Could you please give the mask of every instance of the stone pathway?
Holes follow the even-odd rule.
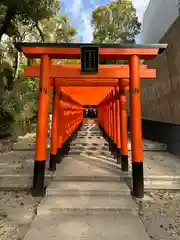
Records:
[[[98,238],[107,235],[108,237],[119,238],[117,229],[123,233],[123,229],[131,235],[125,235],[129,240],[134,230],[143,228],[136,212],[138,212],[150,237],[155,240],[164,239],[174,240],[179,238],[179,211],[180,193],[167,192],[169,198],[164,204],[161,196],[167,196],[159,191],[155,192],[151,191],[149,196],[143,204],[136,205],[130,196],[130,191],[124,181],[125,180],[131,179],[131,164],[130,159],[131,150],[129,141],[129,166],[130,170],[128,174],[122,173],[120,166],[117,166],[116,161],[108,151],[108,147],[100,133],[96,133],[97,127],[87,124],[78,135],[78,138],[72,144],[70,153],[62,162],[58,167],[55,175],[48,171],[48,160],[46,168],[46,177],[47,195],[41,202],[40,208],[36,209],[40,199],[33,198],[27,193],[21,191],[11,192],[16,189],[29,188],[32,186],[32,181],[34,158],[34,140],[28,140],[21,139],[18,143],[14,144],[14,150],[12,151],[0,154],[0,188],[2,189],[0,199],[0,239],[4,240],[11,239],[22,239],[28,228],[30,223],[37,213],[37,217],[33,222],[32,227],[36,229],[33,236],[36,236],[38,230],[43,228],[48,232],[43,233],[50,239],[48,234],[54,233],[54,240],[59,233],[63,239],[73,238],[74,235],[68,236],[71,231],[78,239],[91,237]],[[158,189],[180,189],[180,159],[171,154],[166,151],[166,146],[151,141],[143,140],[144,156],[145,190]],[[134,225],[137,229],[127,230],[126,228],[130,224]],[[30,228],[25,237],[26,240],[32,233]],[[134,239],[140,239],[138,235],[134,235]],[[147,235],[143,236],[144,230],[141,238],[146,239]],[[54,196],[56,201],[51,202]],[[48,205],[48,207],[43,206],[44,203]],[[4,192],[5,188],[9,192]],[[106,218],[106,222],[101,221]],[[47,149],[49,149],[49,141]],[[52,218],[52,222],[48,221]],[[64,228],[64,232],[60,231]],[[72,232],[74,228],[76,232]],[[107,234],[106,229],[109,230]]]
[[[158,143],[145,140],[143,140],[144,158],[144,164],[145,186],[146,189],[160,189],[164,188],[169,189],[180,189],[180,159],[166,151],[166,146]],[[30,140],[22,138],[18,143],[14,144],[14,150],[6,153],[0,153],[0,187],[3,188],[28,188],[32,187],[32,178],[34,162],[34,139]],[[95,125],[84,124],[84,130],[78,133],[78,138],[72,144],[69,156],[81,156],[95,162],[106,162],[106,168],[113,165],[118,175],[116,161],[108,151],[108,144],[104,142],[104,140],[100,133],[96,133],[98,127]],[[49,161],[47,161],[46,168],[46,178],[45,182],[46,186],[50,183],[53,175],[53,173],[48,171]],[[131,183],[131,151],[130,140],[129,143],[129,173],[125,175]],[[48,140],[47,148],[49,152],[50,140]],[[89,132],[85,130],[91,128]],[[50,156],[48,152],[46,156]]]
[[[46,196],[41,202],[37,210],[37,215],[30,228],[24,238],[24,240],[37,239],[51,240],[60,239],[66,240],[71,239],[92,239],[96,240],[105,239],[110,239],[117,240],[125,238],[128,240],[150,240],[139,217],[138,212],[137,205],[130,195],[130,190],[126,183],[120,177],[122,173],[119,169],[109,165],[100,160],[93,161],[85,156],[73,154],[73,149],[69,156],[65,157],[60,165],[58,165],[53,180],[46,190]],[[86,153],[88,145],[93,146],[105,146],[105,142],[96,126],[89,127],[84,126],[74,143],[82,141],[81,135],[86,135],[83,143],[89,144],[83,147]]]
[[[180,189],[180,158],[171,154],[166,151],[166,146],[167,145],[147,140],[144,139],[143,142],[144,167],[145,189]],[[80,155],[95,161],[102,161],[106,162],[106,165],[114,165],[115,168],[121,170],[120,166],[116,166],[116,161],[110,153],[108,149],[108,144],[104,143],[104,139],[101,135],[96,133],[98,127],[96,125],[92,131],[86,132],[81,131],[78,136],[80,137],[74,141],[71,148],[71,154],[75,154]],[[129,173],[123,175],[128,179],[131,185],[132,170],[131,161],[131,149],[130,138],[128,143],[129,155]]]

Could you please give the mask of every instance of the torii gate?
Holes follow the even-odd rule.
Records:
[[[80,74],[81,65],[60,64],[62,65],[51,65],[51,71],[50,75],[51,79],[55,79],[54,83],[56,87],[58,86],[62,87],[63,86],[73,86],[73,91],[75,86],[92,86],[101,86],[101,92],[103,86],[118,86],[121,82],[121,90],[129,85],[129,65],[119,65],[121,66],[113,65],[99,65],[101,75],[102,76],[98,78],[93,75],[89,78],[86,78]],[[121,154],[120,128],[118,122],[114,133],[115,137],[115,142],[112,141],[112,139],[109,139],[110,145],[111,152],[118,153],[114,156],[117,158],[117,163],[120,163],[120,159],[122,159],[121,163],[123,171],[128,171],[128,166],[127,143],[127,131],[126,122],[122,123],[125,121],[125,117],[121,121],[123,136],[122,141],[122,145],[125,148],[122,148],[123,154]],[[148,69],[146,65],[140,65],[140,79],[152,79],[156,77],[156,70],[152,69]],[[24,72],[25,76],[34,77],[40,77],[40,65],[36,64],[29,68],[25,68]],[[51,171],[56,169],[55,165],[56,163],[55,157],[57,157],[55,149],[51,151],[50,166]],[[114,79],[104,78],[107,76],[106,71],[112,71],[112,69],[116,71],[115,76],[119,79]],[[73,73],[71,71],[76,69],[80,73],[76,73],[77,78],[73,79],[72,77]],[[62,72],[64,69],[68,69],[68,73],[65,73],[65,78]],[[55,135],[56,139],[55,129],[53,127],[52,138],[53,139]],[[120,79],[122,76],[122,74],[126,74],[127,79]],[[52,140],[52,145],[55,145],[55,141]],[[85,99],[87,99],[87,94],[84,94]],[[70,94],[73,99],[73,92]],[[53,88],[53,80],[51,83]],[[78,92],[78,98],[80,93]],[[84,92],[82,88],[82,93]],[[52,147],[53,149],[57,147]],[[105,68],[105,72],[103,71]],[[58,154],[58,158],[60,157]],[[125,106],[125,101],[124,104]]]
[[[32,194],[35,196],[42,195],[44,188],[44,173],[46,156],[47,128],[49,95],[51,78],[57,82],[64,83],[57,78],[63,77],[63,79],[69,78],[74,79],[85,80],[90,79],[92,84],[94,83],[92,79],[95,78],[99,80],[99,87],[101,79],[107,79],[113,82],[112,87],[117,86],[120,79],[129,79],[130,103],[131,130],[132,158],[133,191],[134,197],[143,197],[144,193],[143,168],[142,142],[141,119],[140,81],[141,71],[145,71],[140,65],[140,59],[151,60],[164,50],[168,46],[165,44],[143,45],[129,44],[78,44],[54,44],[32,43],[15,43],[15,47],[20,51],[24,53],[27,58],[41,58],[41,64],[39,72],[40,80],[40,86],[38,112],[38,118],[36,142],[36,153],[34,171],[34,178]],[[103,69],[101,66],[99,71],[93,75],[81,73],[80,68],[72,67],[62,68],[58,71],[52,68],[57,66],[51,66],[51,59],[79,59],[81,55],[81,51],[83,47],[90,47],[98,48],[99,52],[98,54],[100,60],[129,60],[129,67],[117,66],[110,69],[106,65]],[[102,120],[103,113],[102,109],[106,109],[105,116],[109,118],[111,124],[114,117],[111,110],[114,106],[112,95],[108,97],[108,104],[105,98],[99,105],[100,121],[101,127],[107,129],[107,125],[104,124]],[[37,67],[35,67],[33,74],[38,72]],[[108,131],[111,138],[114,133]],[[120,80],[119,85],[124,82]],[[109,91],[113,88],[109,86]],[[108,126],[110,130],[112,130],[111,126]],[[111,79],[116,79],[116,85],[114,80]],[[72,80],[71,84],[76,80]],[[83,81],[83,85],[87,84]],[[62,90],[66,90],[64,86]],[[39,117],[43,115],[43,119]],[[80,117],[77,122],[79,124]],[[75,129],[73,124],[73,126],[73,132]],[[38,149],[42,149],[39,152]],[[72,92],[70,95],[73,96]]]

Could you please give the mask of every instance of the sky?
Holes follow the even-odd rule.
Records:
[[[93,10],[102,5],[108,4],[112,0],[61,0],[61,9],[68,15],[71,22],[76,28],[78,32],[77,42],[82,42],[86,43],[91,42],[92,38],[91,18],[91,14]],[[150,0],[132,0],[132,2],[135,8],[136,8],[137,14],[138,17],[140,22],[142,22],[144,12]],[[140,44],[140,39],[138,35],[136,38],[136,42]]]

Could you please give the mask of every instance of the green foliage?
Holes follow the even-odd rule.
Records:
[[[113,1],[105,6],[101,6],[96,9],[92,12],[92,19],[91,23],[93,28],[93,42],[96,43],[133,43],[136,35],[138,35],[140,31],[140,24],[136,15],[136,11],[132,4],[132,2],[128,0],[123,0],[125,1]]]
[[[128,64],[129,63],[128,60],[102,60],[101,59],[100,64]]]
[[[0,120],[0,138],[4,138],[11,135],[12,134],[12,130],[10,126],[12,126],[12,124],[14,121],[13,117],[12,116],[12,115],[7,112],[0,106],[0,117],[1,115]]]
[[[38,30],[39,32],[41,31],[40,35],[41,35],[43,41],[48,42],[57,42],[55,43],[64,42],[69,43],[74,41],[74,39],[77,33],[76,29],[71,25],[67,16],[59,12],[49,19],[45,19],[39,22],[39,26]]]
[[[14,133],[13,131],[17,129],[17,126],[24,128],[27,124],[28,121],[36,111],[37,107],[37,97],[38,79],[24,77],[23,70],[25,66],[24,64],[20,65],[20,69],[18,77],[15,81],[13,77],[13,72],[11,67],[9,71],[8,65],[7,63],[6,68],[3,68],[3,79],[10,80],[6,76],[10,77],[11,81],[10,84],[8,81],[4,81],[4,86],[1,86],[1,103],[0,107],[1,115],[0,120],[6,124],[1,124],[0,131],[1,138],[7,131],[7,135],[9,135],[9,130],[11,129],[10,133]]]
[[[65,64],[79,64],[82,62],[78,59],[64,59],[63,62]]]
[[[13,69],[11,65],[6,61],[4,61],[1,65],[2,70],[1,71],[1,91],[3,87],[5,91],[7,90],[9,90],[7,91],[12,90],[13,86]]]
[[[12,36],[19,34],[18,27],[17,23],[20,22],[24,25],[29,25],[30,22],[36,23],[41,20],[45,18],[48,18],[52,16],[56,13],[57,9],[59,6],[58,0],[18,0],[14,1],[10,0],[1,0],[0,7],[0,12],[4,11],[3,12],[0,16],[1,27],[0,28],[0,38],[1,38],[3,34],[8,34],[6,35],[14,37]]]
[[[13,40],[20,41],[55,42],[73,42],[76,35],[76,29],[71,24],[66,15],[61,13],[59,7],[59,0],[42,0],[38,1],[34,0],[19,0],[15,1],[7,0],[1,0],[0,5],[0,40],[3,34],[5,34],[9,37],[2,43],[5,47],[5,52],[0,60],[0,134],[0,138],[16,133],[19,135],[32,130],[32,127],[36,121],[38,91],[39,83],[39,79],[24,77],[24,68],[31,64],[40,63],[40,60],[36,59],[28,60],[14,49]],[[77,62],[77,60],[62,60],[67,63]]]

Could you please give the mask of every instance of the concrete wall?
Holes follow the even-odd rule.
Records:
[[[141,42],[145,44],[157,43],[163,36],[167,31],[168,29],[173,23],[179,15],[179,7],[178,2],[180,2],[179,0],[150,0],[150,2],[145,12],[143,20],[141,33],[140,36]]]
[[[157,76],[156,80],[148,80],[142,81],[141,85],[142,97],[142,118],[157,121],[165,122],[175,124],[180,124],[180,16],[177,19],[164,36],[160,41],[162,43],[168,43],[168,47],[160,56],[156,57],[153,61],[149,61],[148,64],[149,67],[157,69]]]
[[[141,81],[141,85],[142,119],[143,138],[166,143],[169,151],[170,152],[177,155],[180,155],[180,17],[178,17],[160,41],[162,43],[168,43],[168,47],[161,55],[157,57],[152,61],[147,62],[148,67],[155,68],[157,69],[157,76],[156,80],[149,80]]]

